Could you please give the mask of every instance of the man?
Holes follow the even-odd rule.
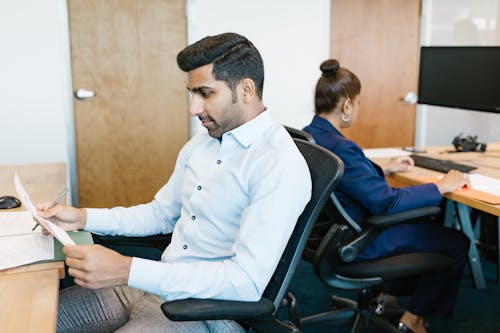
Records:
[[[62,290],[59,298],[58,331],[106,331],[135,332],[140,330],[170,332],[239,332],[243,329],[234,321],[170,322],[160,310],[162,301],[193,297],[248,301],[259,300],[275,269],[298,218],[310,198],[311,182],[307,165],[292,140],[281,125],[272,120],[262,101],[264,75],[262,59],[253,44],[244,37],[232,32],[201,39],[179,53],[177,59],[179,67],[188,73],[187,89],[191,92],[190,114],[198,117],[207,131],[196,135],[181,149],[172,176],[150,203],[126,208],[87,209],[58,205],[50,210],[48,202],[38,207],[42,216],[53,219],[66,230],[84,229],[101,234],[136,236],[173,233],[171,243],[164,252],[160,262],[128,257],[98,245],[70,245],[63,247],[69,272],[78,286]]]

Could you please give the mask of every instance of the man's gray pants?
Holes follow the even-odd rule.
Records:
[[[233,321],[227,320],[201,321],[178,322],[170,321],[162,312],[160,306],[164,301],[159,297],[127,286],[93,290],[76,286],[64,289],[60,292],[57,325],[57,332],[118,332],[122,333],[129,332],[163,332],[186,333],[236,333],[245,332],[242,327]]]

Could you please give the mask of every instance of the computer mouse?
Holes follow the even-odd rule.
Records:
[[[9,209],[19,207],[21,204],[20,200],[13,196],[8,195],[0,197],[0,209]]]

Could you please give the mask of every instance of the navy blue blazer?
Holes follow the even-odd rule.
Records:
[[[366,157],[360,147],[348,140],[327,120],[315,115],[312,123],[303,129],[313,136],[317,144],[330,150],[343,160],[345,167],[344,175],[340,182],[335,194],[347,212],[358,224],[362,225],[368,216],[375,215],[386,215],[424,206],[438,206],[442,197],[435,184],[426,184],[401,188],[390,187],[387,183],[381,168]]]

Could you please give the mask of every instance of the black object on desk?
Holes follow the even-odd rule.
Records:
[[[0,209],[7,209],[16,208],[20,206],[21,204],[20,200],[13,196],[7,195],[5,196],[0,197]]]
[[[454,145],[456,152],[462,152],[477,151],[482,152],[486,151],[486,149],[487,145],[483,143],[477,142],[477,136],[472,136],[462,137],[462,133],[461,133],[453,139],[452,144]]]
[[[424,168],[434,170],[439,172],[446,173],[451,170],[457,170],[464,173],[467,173],[478,168],[476,167],[462,164],[458,163],[448,160],[443,160],[429,157],[420,155],[409,155],[414,161],[415,165]]]

